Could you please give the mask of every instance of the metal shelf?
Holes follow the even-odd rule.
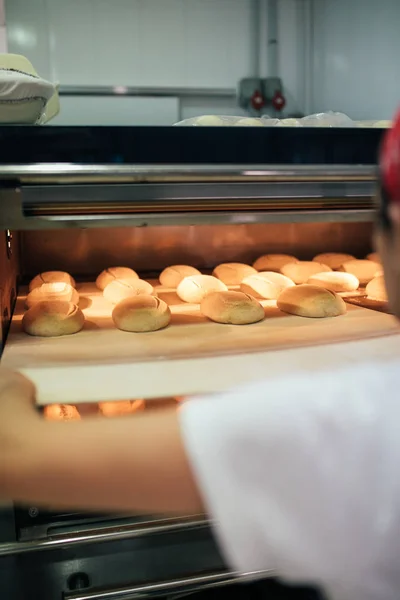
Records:
[[[257,164],[235,165],[206,165],[188,164],[174,165],[94,164],[90,165],[69,163],[34,163],[32,164],[22,164],[0,165],[0,181],[17,181],[21,183],[48,183],[71,184],[77,182],[108,182],[112,183],[135,182],[197,182],[278,181],[294,182],[301,181],[338,181],[347,182],[352,181],[375,182],[376,178],[376,168],[372,166],[328,165],[263,165]]]
[[[149,521],[142,523],[136,523],[125,525],[116,525],[100,527],[93,529],[84,529],[73,532],[60,533],[41,539],[23,542],[0,543],[0,558],[7,556],[11,556],[56,549],[80,545],[89,545],[99,543],[103,543],[134,539],[151,535],[156,535],[209,528],[209,522],[205,520],[203,516],[194,516],[189,518],[171,519]]]
[[[44,229],[66,227],[82,227],[179,225],[298,222],[317,221],[371,221],[374,215],[375,171],[373,167],[327,166],[284,166],[180,165],[175,166],[147,165],[81,165],[49,164],[0,166],[0,182],[4,182],[0,194],[0,227],[7,229]]]
[[[190,98],[194,97],[217,98],[236,98],[236,89],[232,88],[202,88],[180,87],[162,87],[158,86],[140,87],[119,85],[115,86],[60,86],[58,91],[60,96],[101,97],[113,97],[117,96],[140,97],[167,97]]]

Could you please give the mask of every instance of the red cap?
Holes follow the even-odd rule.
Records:
[[[382,183],[391,202],[400,203],[400,110],[394,119],[392,128],[385,133],[382,144],[380,154],[380,164]]]

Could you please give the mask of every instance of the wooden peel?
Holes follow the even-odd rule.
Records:
[[[84,329],[78,334],[59,338],[37,338],[28,336],[21,329],[24,300],[23,294],[18,300],[2,362],[5,367],[20,370],[33,379],[38,389],[38,404],[56,403],[77,404],[88,402],[123,400],[130,397],[151,398],[217,391],[258,376],[268,376],[283,366],[300,364],[307,354],[306,349],[315,350],[310,362],[310,370],[325,357],[327,364],[336,364],[342,356],[336,352],[339,344],[342,348],[342,355],[348,351],[345,342],[360,342],[364,351],[373,348],[379,356],[387,346],[388,336],[396,336],[398,330],[397,321],[390,315],[349,304],[347,315],[330,319],[308,319],[284,314],[277,309],[275,301],[263,301],[267,319],[254,325],[236,326],[213,323],[201,315],[198,306],[181,303],[174,291],[158,286],[155,291],[170,305],[173,316],[171,326],[157,332],[138,334],[122,332],[115,328],[111,319],[111,308],[93,284],[81,284],[78,290],[85,303],[83,310],[86,320]],[[371,347],[371,340],[378,341]]]

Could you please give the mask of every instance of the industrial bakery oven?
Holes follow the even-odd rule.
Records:
[[[95,312],[97,294],[90,288],[86,295],[86,322],[77,349],[66,338],[57,340],[57,349],[47,340],[29,346],[33,338],[21,338],[20,317],[27,283],[38,273],[57,269],[72,273],[79,286],[92,285],[101,270],[118,264],[134,268],[144,279],[155,281],[163,268],[172,264],[189,264],[208,274],[217,263],[234,261],[250,264],[263,253],[289,253],[306,260],[323,251],[344,252],[363,258],[371,249],[376,154],[381,134],[377,129],[223,128],[108,128],[0,127],[0,274],[3,364],[25,371],[37,384],[39,405],[73,405],[78,408],[130,399],[141,409],[154,410],[161,400],[175,402],[184,395],[217,391],[254,376],[249,360],[268,362],[282,347],[265,344],[268,334],[248,340],[241,329],[221,325],[214,331],[196,322],[196,314],[182,312],[176,325],[178,344],[163,333],[128,335],[129,343],[110,342],[110,316]],[[41,600],[123,600],[150,595],[169,596],[256,578],[274,576],[269,572],[238,577],[226,568],[214,542],[208,522],[200,515],[177,519],[56,512],[37,507],[7,506],[0,509],[0,579],[8,600],[36,599],[39,588]],[[347,326],[339,339],[331,339],[332,331],[319,330],[304,343],[304,326],[284,341],[286,345],[300,347],[328,341],[352,340]],[[377,335],[371,319],[357,321],[357,337]],[[119,347],[112,357],[99,353],[98,347]],[[377,326],[391,329],[391,320]],[[172,307],[177,304],[173,294],[168,298]]]

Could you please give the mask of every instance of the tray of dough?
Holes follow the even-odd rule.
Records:
[[[92,282],[77,284],[80,297],[80,306],[85,316],[85,325],[78,334],[48,338],[28,336],[22,329],[22,317],[25,311],[26,288],[22,288],[16,304],[10,331],[2,359],[3,366],[19,370],[29,375],[38,386],[38,404],[61,402],[96,402],[104,400],[191,394],[222,389],[247,379],[247,373],[252,373],[251,364],[266,364],[277,351],[298,351],[298,357],[307,348],[317,347],[317,354],[321,354],[321,348],[344,342],[372,340],[398,334],[397,324],[393,316],[348,303],[346,314],[335,318],[313,319],[285,314],[276,307],[276,301],[261,301],[265,311],[265,319],[255,324],[241,326],[220,324],[211,321],[202,315],[199,306],[182,302],[174,290],[160,286],[157,281],[149,280],[160,298],[167,302],[172,314],[170,326],[152,333],[127,333],[116,328],[111,317],[112,307]],[[211,373],[218,369],[217,381],[213,384]],[[255,373],[262,374],[264,367],[258,366]]]

